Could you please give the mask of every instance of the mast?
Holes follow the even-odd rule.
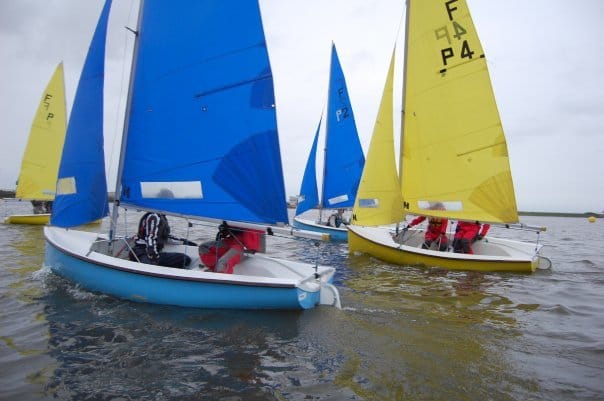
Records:
[[[404,195],[402,193],[403,160],[403,145],[405,118],[406,83],[407,79],[408,50],[409,34],[410,12],[410,6],[411,0],[406,0],[405,32],[404,45],[404,60],[403,73],[401,114],[401,120],[399,150],[399,169],[398,173],[399,179],[398,178],[401,195],[403,202],[403,221],[405,218],[406,203]],[[396,232],[398,232],[400,222],[396,222]]]
[[[122,132],[122,136],[118,169],[116,178],[115,193],[113,208],[111,216],[111,221],[109,233],[109,240],[112,241],[114,237],[117,223],[118,212],[121,201],[122,183],[122,177],[125,154],[125,150],[128,136],[129,119],[131,111],[133,89],[136,69],[136,63],[138,52],[139,42],[139,36],[142,23],[143,15],[144,0],[140,0],[139,5],[139,10],[136,31],[132,31],[135,35],[135,40],[131,65],[128,94]],[[126,28],[131,31],[133,30]]]
[[[405,36],[404,45],[404,63],[403,72],[402,93],[401,116],[400,138],[399,149],[399,181],[402,189],[403,159],[403,142],[404,134],[405,112],[406,90],[408,55],[409,28],[410,20],[410,6],[411,0],[407,0],[406,3],[407,10],[406,11]],[[403,203],[404,201],[404,195],[403,197]]]
[[[322,219],[323,205],[325,193],[325,177],[326,169],[328,136],[329,132],[329,119],[331,90],[332,74],[333,59],[334,53],[334,48],[335,46],[332,40],[330,60],[330,65],[328,81],[327,111],[327,116],[325,124],[324,154],[323,155],[323,168],[321,188],[321,193],[319,199],[319,223]]]

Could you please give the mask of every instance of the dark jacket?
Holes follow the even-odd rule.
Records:
[[[170,228],[166,217],[164,214],[160,214],[153,212],[148,212],[140,219],[136,243],[138,247],[146,247],[147,256],[153,261],[157,261],[159,257],[159,253],[167,242],[170,234]]]

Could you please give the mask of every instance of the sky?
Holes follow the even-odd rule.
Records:
[[[484,49],[507,141],[518,207],[522,211],[580,212],[604,210],[604,26],[604,0],[467,0]],[[346,79],[362,146],[367,152],[393,46],[396,40],[402,43],[405,2],[401,0],[259,0],[274,79],[280,142],[287,195],[297,195],[317,122],[326,103],[331,43],[335,42]],[[43,91],[57,64],[63,60],[65,71],[67,108],[69,113],[83,63],[103,2],[99,0],[0,0],[0,189],[14,189],[31,124]],[[106,60],[105,103],[105,148],[109,187],[114,188],[133,38],[124,26],[136,27],[138,0],[114,0],[110,18]]]

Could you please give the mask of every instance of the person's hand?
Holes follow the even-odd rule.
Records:
[[[153,253],[149,253],[148,251],[147,256],[149,260],[149,264],[156,265],[158,265],[159,258],[159,254]]]
[[[483,236],[479,234],[477,236],[476,234],[475,240],[482,240],[483,238]]]

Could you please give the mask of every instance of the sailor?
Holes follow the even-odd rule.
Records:
[[[33,213],[36,214],[42,214],[46,213],[45,207],[43,201],[35,200],[31,200],[31,202],[33,209]]]
[[[444,218],[430,217],[428,220],[428,224],[422,246],[423,249],[429,249],[432,243],[436,242],[439,251],[446,251],[448,248],[448,239],[446,235],[448,220]],[[409,228],[417,225],[428,218],[425,216],[419,216],[411,221],[406,228]],[[440,202],[439,202],[429,208],[433,210],[445,210],[444,205]]]
[[[329,217],[327,224],[327,226],[337,227],[338,228],[343,224],[349,224],[349,222],[343,217],[344,209],[340,208]]]
[[[203,243],[199,246],[199,251],[200,259],[205,266],[211,271],[219,273],[223,273],[232,274],[234,270],[234,266],[240,262],[244,249],[244,243],[240,236],[243,232],[239,230],[230,228],[225,221],[218,228],[219,230],[214,241],[210,241]]]
[[[482,224],[477,221],[474,222],[460,221],[457,224],[453,242],[454,252],[461,253],[470,254],[474,253],[471,245],[476,241],[482,240],[490,228],[490,224]]]
[[[148,212],[141,217],[133,251],[136,256],[135,260],[131,254],[131,259],[144,263],[179,268],[184,268],[191,263],[191,258],[184,253],[168,252],[161,252],[165,245],[171,239],[182,241],[186,245],[195,244],[183,239],[174,237],[170,235],[170,229],[168,221],[165,215],[153,212]]]

